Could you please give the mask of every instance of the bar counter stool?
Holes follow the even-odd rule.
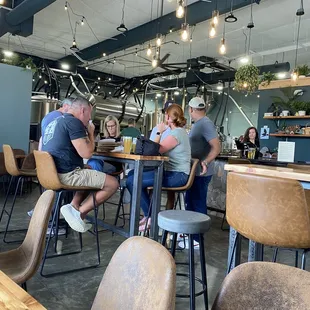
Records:
[[[68,273],[72,272],[96,267],[100,265],[100,254],[98,230],[97,220],[98,212],[98,207],[96,204],[95,195],[99,188],[69,186],[62,184],[59,179],[55,164],[53,158],[48,152],[34,151],[35,160],[36,162],[38,179],[43,188],[55,191],[56,193],[56,202],[54,207],[54,211],[52,219],[51,228],[48,238],[43,258],[40,274],[45,277]],[[47,258],[52,258],[67,255],[80,253],[83,247],[82,240],[82,234],[79,233],[80,250],[68,253],[58,254],[47,256],[48,249],[53,234],[55,238],[55,252],[57,252],[57,247],[59,224],[60,209],[63,196],[66,193],[71,193],[76,191],[89,191],[93,198],[95,218],[94,221],[94,232],[90,231],[89,232],[96,236],[96,243],[98,262],[94,265],[76,269],[48,274],[43,274],[44,265]]]
[[[16,232],[27,231],[27,229],[21,229],[9,231],[9,226],[15,205],[17,193],[21,185],[21,191],[23,186],[23,180],[28,178],[37,176],[36,170],[32,169],[19,169],[15,155],[13,150],[10,145],[3,145],[3,149],[5,165],[6,170],[11,177],[10,178],[9,186],[7,192],[0,216],[0,223],[2,219],[5,212],[8,216],[7,224],[4,232],[3,241],[6,243],[10,243],[21,242],[24,240],[7,241],[6,237],[8,232]],[[10,211],[6,210],[7,201],[10,194],[10,191],[14,180],[17,180],[16,188],[14,193],[12,205]]]
[[[204,296],[205,309],[208,309],[208,303],[207,280],[205,256],[204,243],[204,233],[209,231],[211,223],[210,217],[204,214],[196,212],[183,210],[166,210],[168,211],[163,211],[158,214],[158,226],[163,229],[162,245],[165,245],[168,233],[169,232],[173,233],[171,253],[174,258],[176,249],[177,235],[178,233],[187,234],[189,235],[189,255],[188,259],[189,267],[189,274],[177,273],[180,276],[184,276],[189,278],[190,291],[190,295],[178,294],[175,296],[182,298],[190,298],[190,308],[191,310],[195,309],[195,297],[199,296],[203,294]],[[194,246],[194,234],[199,234],[200,260],[202,279],[195,278]],[[195,280],[201,283],[203,288],[201,292],[195,294]]]
[[[275,247],[294,249],[303,249],[301,269],[305,269],[306,255],[310,248],[310,196],[306,194],[299,181],[241,173],[229,172],[227,182],[227,220],[230,226],[236,230],[237,234],[231,254],[228,271],[230,270],[235,249],[240,235],[260,244]]]
[[[243,264],[235,268],[224,280],[219,291],[212,307],[212,310],[253,309],[260,310],[272,309],[291,310],[310,310],[310,296],[309,292],[310,282],[310,273],[296,268],[279,264],[267,262],[252,262]]]

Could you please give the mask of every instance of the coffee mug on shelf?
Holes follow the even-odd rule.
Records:
[[[283,116],[289,116],[289,111],[287,110],[283,110],[282,112]]]

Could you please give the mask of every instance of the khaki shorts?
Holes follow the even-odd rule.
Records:
[[[60,174],[58,174],[60,182],[66,185],[71,186],[91,187],[101,189],[104,187],[105,182],[106,178],[106,174],[95,170],[87,169],[76,168],[76,169],[68,173]]]

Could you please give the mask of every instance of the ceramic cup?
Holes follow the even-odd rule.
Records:
[[[306,111],[298,111],[298,115],[301,116],[305,116],[306,115]]]
[[[282,112],[283,116],[289,116],[289,111],[287,110],[283,110]]]

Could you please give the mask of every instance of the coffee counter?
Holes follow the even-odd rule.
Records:
[[[229,159],[238,159],[238,157],[224,154],[220,154],[215,160],[214,174],[211,181],[209,185],[207,204],[209,210],[218,212],[223,213],[226,208],[226,189],[227,171],[224,170],[224,166],[228,163]],[[260,158],[262,159],[247,159],[248,163],[259,165],[275,166],[282,167],[286,167],[288,163],[284,162],[279,162],[275,159]]]

